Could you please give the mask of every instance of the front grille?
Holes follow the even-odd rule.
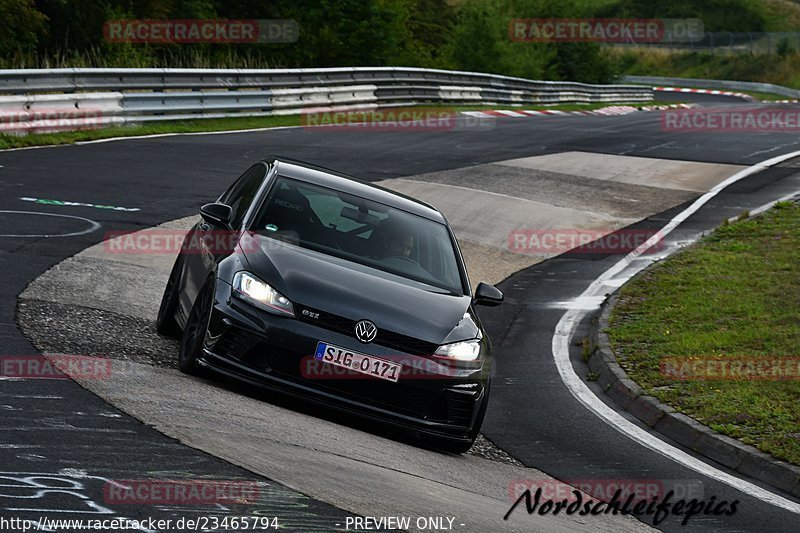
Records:
[[[317,384],[318,388],[332,392],[338,395],[387,409],[392,411],[420,417],[427,417],[431,409],[441,395],[436,392],[404,386],[389,382],[370,379],[362,379],[360,380],[329,380]]]
[[[354,329],[357,321],[308,307],[298,306],[296,315],[299,320],[355,338]],[[432,355],[439,346],[436,344],[387,330],[382,328],[378,328],[378,335],[373,342],[377,344],[415,355]],[[317,319],[303,314],[303,310],[318,315]]]

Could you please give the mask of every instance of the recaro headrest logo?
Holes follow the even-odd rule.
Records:
[[[303,206],[289,202],[285,200],[280,199],[276,199],[275,202],[278,205],[286,208],[295,210],[299,212],[303,212]]]

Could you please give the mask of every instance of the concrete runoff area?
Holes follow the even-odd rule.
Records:
[[[649,185],[661,188],[705,192],[721,181],[746,167],[737,165],[694,162],[582,152],[568,152],[508,160],[498,164],[516,167],[553,171],[596,179],[641,185]]]
[[[639,219],[650,215],[666,204],[679,204],[696,196],[696,192],[662,188],[652,185],[635,185],[541,169],[511,166],[500,162],[425,174],[389,181],[388,187],[394,181],[401,182],[410,180],[448,185],[507,196],[574,210],[626,219]],[[558,221],[548,221],[552,225]]]
[[[381,181],[380,185],[428,202],[442,211],[453,228],[461,244],[473,287],[480,281],[497,283],[524,267],[530,266],[563,252],[542,250],[537,253],[514,251],[511,232],[543,232],[553,235],[586,230],[596,235],[608,234],[649,216],[692,199],[740,170],[744,166],[678,161],[577,152],[569,152],[486,164]]]
[[[480,243],[500,249],[508,250],[509,234],[514,231],[532,229],[541,230],[560,229],[565,222],[573,229],[620,228],[633,223],[637,219],[623,219],[554,205],[544,202],[513,197],[485,191],[427,182],[397,179],[381,182],[387,187],[420,199],[436,199],[435,204],[445,215],[459,238]]]
[[[492,461],[471,455],[454,456],[431,451],[254,398],[220,382],[189,377],[172,368],[147,364],[147,355],[99,354],[114,358],[109,379],[77,379],[80,384],[123,411],[173,438],[313,497],[358,514],[368,516],[454,516],[469,531],[596,531],[597,527],[629,532],[651,529],[630,517],[528,516],[523,506],[504,523],[501,519],[513,503],[509,495],[509,485],[520,480],[535,480],[547,484],[556,482],[539,470]],[[39,349],[55,348],[43,339],[44,332],[31,325],[55,314],[72,315],[77,306],[127,316],[140,328],[154,320],[173,259],[172,255],[111,253],[102,242],[55,266],[31,284],[21,296],[20,316],[24,332],[36,340]],[[173,348],[173,357],[177,357],[177,343],[159,337],[153,331],[137,331],[121,341],[143,348],[141,338],[148,336]],[[190,217],[158,227],[188,228],[197,218]],[[60,313],[34,311],[54,308],[46,306],[62,306]],[[64,328],[63,324],[48,323],[44,329]],[[103,328],[105,336],[122,330]],[[392,494],[391,498],[375,498],[375,494]]]
[[[456,529],[467,531],[590,531],[614,529],[622,533],[651,530],[631,517],[613,516],[528,516],[523,506],[504,523],[501,519],[513,503],[508,491],[515,483],[535,481],[547,486],[557,482],[539,470],[508,465],[468,455],[459,456],[437,453],[266,402],[243,394],[220,383],[193,378],[174,370],[127,362],[114,361],[110,380],[83,380],[82,385],[127,413],[171,437],[312,497],[364,516],[455,516]]]
[[[468,455],[455,456],[433,452],[245,395],[222,384],[183,376],[177,370],[149,365],[147,360],[112,353],[105,354],[116,360],[109,380],[85,380],[82,385],[117,407],[167,435],[309,495],[360,515],[455,516],[470,531],[643,531],[651,528],[628,516],[529,516],[520,508],[507,523],[501,519],[510,506],[509,484],[520,479],[550,480],[543,472]],[[83,312],[113,315],[121,335],[130,334],[115,340],[131,352],[146,348],[143,340],[150,339],[177,358],[177,345],[156,335],[152,326],[174,256],[168,255],[110,253],[102,242],[58,264],[34,281],[20,297],[20,326],[41,350],[69,353],[70,342],[84,334],[71,326],[72,317]],[[589,212],[582,195],[592,198],[592,185],[576,180],[569,185],[575,206],[553,204],[553,193],[538,188],[533,178],[527,187],[518,179],[514,186],[522,189],[516,198],[500,192],[446,184],[447,172],[386,181],[381,184],[415,196],[442,208],[459,238],[474,286],[478,281],[499,282],[515,271],[547,258],[509,252],[507,234],[512,229],[533,227],[605,229],[612,231],[636,219],[623,209]],[[665,194],[655,213],[679,203],[684,196]],[[490,164],[462,170],[502,174],[503,164]],[[189,228],[197,216],[165,223],[161,228]],[[99,335],[110,335],[102,320],[94,323]],[[656,178],[638,186],[655,187]],[[603,174],[600,166],[607,156],[598,158],[598,174]],[[84,348],[80,353],[102,355]]]

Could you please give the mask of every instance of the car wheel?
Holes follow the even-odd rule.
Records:
[[[156,321],[156,330],[158,334],[168,337],[178,337],[180,333],[180,328],[175,318],[179,299],[179,288],[180,282],[179,277],[182,263],[180,255],[176,260],[174,264],[166,285],[159,309]]]
[[[210,278],[198,295],[189,315],[183,334],[178,359],[178,367],[182,372],[193,375],[202,375],[202,369],[197,360],[201,356],[208,324],[213,304],[215,286],[214,279]]]

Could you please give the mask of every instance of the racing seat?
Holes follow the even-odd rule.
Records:
[[[296,189],[290,188],[279,189],[273,197],[270,204],[265,211],[265,216],[260,222],[259,232],[266,230],[273,236],[283,240],[294,241],[308,238],[308,234],[314,232],[315,218],[308,199]]]

